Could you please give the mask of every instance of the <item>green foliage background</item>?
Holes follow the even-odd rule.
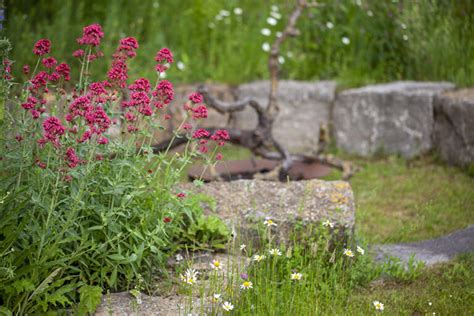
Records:
[[[74,63],[71,53],[79,47],[74,40],[80,36],[80,27],[92,23],[101,23],[106,34],[102,47],[107,57],[111,55],[121,37],[136,36],[140,44],[139,54],[132,67],[132,77],[145,76],[153,77],[154,55],[159,48],[167,46],[174,52],[177,60],[183,62],[186,67],[182,72],[174,68],[168,75],[176,82],[193,82],[216,81],[236,83],[267,77],[267,54],[262,49],[263,42],[272,42],[277,31],[281,31],[295,0],[227,0],[223,1],[207,0],[105,0],[101,1],[27,0],[9,0],[5,2],[6,12],[3,34],[11,39],[14,47],[12,56],[17,62],[15,69],[19,74],[23,63],[33,64],[32,44],[39,38],[47,37],[53,41],[53,57],[70,56],[68,61]],[[463,86],[474,83],[474,1],[468,0],[320,0],[322,6],[308,10],[300,21],[301,35],[287,43],[282,53],[286,60],[281,77],[296,79],[336,79],[348,86],[401,79],[428,80],[449,80]],[[269,26],[266,21],[270,14],[272,5],[278,5],[282,18],[276,26]],[[99,78],[105,76],[108,62],[104,58],[95,74]],[[259,31],[265,27],[272,29],[272,37],[265,37]],[[229,11],[230,15],[219,20],[215,18],[221,10]],[[243,10],[242,15],[237,15],[232,11],[237,7]],[[351,40],[349,45],[342,44],[342,36]],[[333,23],[333,28],[327,28],[327,22]]]

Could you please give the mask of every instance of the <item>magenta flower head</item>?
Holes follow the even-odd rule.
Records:
[[[42,56],[49,53],[51,48],[51,41],[48,39],[41,39],[35,43],[33,51],[35,55]]]
[[[47,57],[42,60],[43,65],[47,68],[51,68],[55,66],[57,64],[57,60],[55,58],[51,57]]]
[[[203,98],[201,94],[197,92],[195,92],[189,95],[189,100],[196,104],[198,103],[202,103],[203,102]]]
[[[157,54],[154,60],[160,63],[166,60],[166,62],[171,63],[175,62],[174,61],[172,52],[167,48],[162,48]]]
[[[242,273],[241,272],[240,277],[242,280],[247,280],[248,278],[248,274],[244,273]]]
[[[124,52],[127,56],[127,57],[131,58],[136,56],[136,50],[139,46],[137,40],[133,37],[128,37],[120,40],[120,44],[118,50],[120,52]]]
[[[98,24],[92,24],[83,28],[83,35],[82,37],[77,39],[77,42],[82,45],[84,45],[99,46],[101,40],[104,36],[104,32],[102,31],[102,27]]]

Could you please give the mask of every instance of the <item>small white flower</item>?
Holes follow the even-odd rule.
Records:
[[[271,34],[271,30],[267,28],[263,28],[262,30],[261,28],[261,34],[265,36],[270,36]]]
[[[215,16],[215,20],[219,21],[223,19],[223,16],[222,16],[219,14]]]
[[[256,254],[258,255],[254,255],[252,260],[256,262],[259,262],[265,259],[267,257],[264,255],[260,255]]]
[[[181,254],[177,254],[175,257],[176,261],[179,262],[183,260],[184,259],[182,255]]]
[[[303,275],[300,273],[292,273],[290,277],[291,280],[295,280],[298,281],[302,279]]]
[[[401,28],[403,29],[407,29],[407,28],[406,24],[402,23],[401,24]]]
[[[222,304],[222,308],[226,311],[230,311],[234,309],[234,307],[230,302],[226,301]]]
[[[161,78],[166,78],[166,72],[161,72],[159,76]]]
[[[250,289],[253,288],[253,283],[250,281],[244,281],[240,286],[241,289],[244,290]]]
[[[325,227],[327,227],[334,228],[335,224],[334,223],[329,221],[330,220],[327,220],[325,221],[321,224]]]
[[[264,225],[268,226],[266,227],[277,226],[277,224],[271,219],[267,218],[264,222]]]
[[[222,264],[217,260],[213,260],[210,264],[210,265],[212,269],[217,271],[218,270],[222,270]]]
[[[352,250],[350,249],[346,249],[348,248],[344,249],[344,253],[343,251],[344,255],[345,255],[349,257],[354,257],[354,254]]]
[[[373,16],[373,12],[370,10],[368,10],[367,13],[368,16],[371,17]]]
[[[365,251],[364,249],[359,246],[358,245],[356,251],[362,255],[364,255]]]
[[[276,19],[273,17],[268,17],[267,19],[267,23],[270,25],[274,26],[278,23],[277,19]]]
[[[362,6],[362,0],[356,0],[356,3],[358,6]]]
[[[220,15],[224,17],[226,17],[230,16],[230,12],[226,10],[222,10],[219,12],[219,16]]]
[[[274,12],[278,12],[279,10],[278,6],[276,5],[272,5],[271,7],[271,11]]]
[[[278,37],[278,38],[282,36],[282,32],[278,32],[280,31],[276,32],[276,37]]]
[[[221,294],[217,293],[216,292],[213,296],[213,301],[215,302],[219,302],[221,299]]]
[[[216,25],[212,22],[211,21],[208,25],[209,28],[213,29],[215,26]]]
[[[286,55],[287,55],[288,58],[292,58],[293,57],[293,53],[290,51],[288,51]]]
[[[403,40],[408,41],[408,37],[405,33],[403,36]]]
[[[373,304],[376,310],[378,310],[383,311],[384,309],[384,304],[378,301],[374,301]]]
[[[278,61],[280,64],[284,64],[285,62],[285,58],[283,56],[279,56],[278,59]]]
[[[262,50],[266,52],[269,52],[271,47],[270,48],[270,44],[266,42],[262,44]]]
[[[235,15],[242,15],[243,11],[240,7],[235,7],[233,11]]]
[[[270,14],[272,17],[278,20],[281,19],[282,15],[281,17],[281,14],[275,11],[272,11]]]
[[[182,61],[178,61],[176,65],[178,69],[182,71],[186,68],[184,63]]]
[[[240,246],[240,250],[243,251],[245,248],[246,250],[246,245],[245,244],[241,244]]]
[[[345,45],[349,45],[350,43],[350,39],[347,37],[342,37],[342,39],[341,39],[343,44]]]
[[[186,270],[185,273],[180,275],[180,277],[181,281],[187,284],[192,285],[196,283],[198,274],[200,274],[195,270],[190,268]]]
[[[432,306],[432,302],[428,302],[428,305],[431,306]]]
[[[332,29],[334,26],[335,25],[331,22],[329,20],[326,24],[326,26],[328,29]]]
[[[280,250],[275,248],[276,249],[271,249],[269,250],[269,254],[273,256],[281,256],[282,254]]]

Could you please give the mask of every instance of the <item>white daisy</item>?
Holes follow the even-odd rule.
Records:
[[[349,257],[354,257],[354,254],[352,250],[350,249],[346,249],[348,248],[344,249],[344,253],[343,251],[344,255],[345,255]]]
[[[364,255],[365,251],[364,249],[359,246],[358,245],[356,251],[362,255]]]
[[[271,47],[270,48],[270,44],[266,42],[262,44],[262,50],[266,52],[269,52]]]
[[[213,296],[213,301],[215,302],[219,302],[221,299],[221,294],[217,293],[216,292]]]
[[[328,227],[332,228],[336,225],[334,223],[329,221],[330,220],[327,220],[322,223],[322,224],[324,227]]]
[[[277,226],[277,225],[272,219],[268,218],[264,221],[264,225],[268,226],[266,227]]]
[[[383,311],[384,309],[384,304],[378,301],[374,301],[373,304],[376,310],[378,310]]]
[[[245,248],[246,250],[246,245],[245,244],[241,244],[240,246],[240,250],[243,251]]]
[[[181,254],[177,254],[175,257],[176,261],[179,262],[183,260],[184,259],[182,255]]]
[[[259,262],[265,259],[267,257],[264,255],[260,255],[256,254],[258,255],[254,255],[252,260],[256,262]]]
[[[270,249],[269,252],[270,255],[275,256],[281,256],[282,254],[280,250],[278,249]]]
[[[263,28],[262,30],[261,28],[261,34],[265,36],[270,36],[271,34],[271,30],[267,28]]]
[[[342,38],[341,40],[344,45],[349,45],[350,43],[350,39],[347,37],[342,37]]]
[[[180,275],[180,277],[181,281],[187,284],[192,285],[196,283],[198,274],[200,274],[195,270],[190,268],[186,270],[185,273]]]
[[[250,281],[244,281],[240,286],[241,289],[244,290],[250,289],[253,288],[253,283]]]
[[[266,21],[267,21],[268,24],[274,26],[278,23],[277,19],[276,19],[273,17],[268,17]]]
[[[300,273],[292,273],[290,277],[292,279],[290,280],[294,280],[298,281],[302,279],[303,275]]]
[[[230,311],[234,309],[234,307],[230,302],[226,301],[222,304],[222,308],[226,311]]]
[[[217,260],[213,260],[210,264],[210,265],[212,269],[217,271],[218,270],[222,270],[222,264]]]

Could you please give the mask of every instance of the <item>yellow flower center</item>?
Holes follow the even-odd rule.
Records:
[[[251,283],[249,281],[245,281],[244,283],[243,281],[243,286],[246,287],[250,287]]]

